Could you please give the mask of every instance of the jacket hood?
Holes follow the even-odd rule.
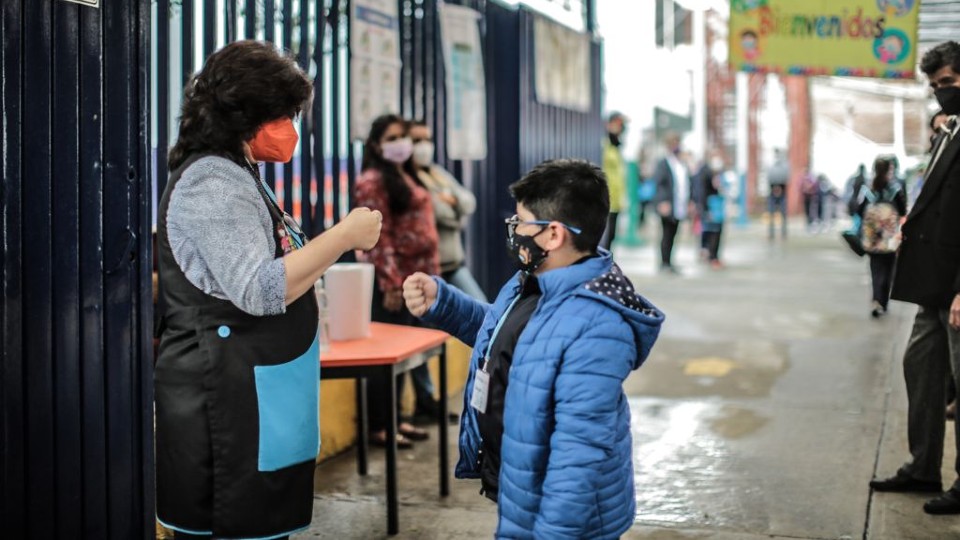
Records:
[[[637,346],[637,357],[634,363],[634,369],[639,368],[648,357],[657,338],[665,318],[664,313],[637,292],[633,284],[617,264],[612,262],[612,258],[608,252],[601,252],[601,257],[608,261],[608,270],[585,284],[578,290],[577,294],[602,302],[616,310],[632,328]]]

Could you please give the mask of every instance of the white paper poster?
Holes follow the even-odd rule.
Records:
[[[398,3],[394,0],[353,0],[351,10],[351,54],[350,77],[351,107],[351,139],[363,139],[367,137],[372,121],[381,114],[400,113],[400,69]]]
[[[535,84],[536,98],[538,102],[582,112],[590,112],[592,98],[590,52],[590,39],[588,35],[575,32],[561,25],[554,23],[543,17],[536,17],[534,26],[535,64]]]
[[[441,28],[446,75],[447,157],[456,160],[483,160],[487,154],[487,122],[484,68],[478,23],[480,15],[477,11],[457,5],[443,4],[441,14]]]

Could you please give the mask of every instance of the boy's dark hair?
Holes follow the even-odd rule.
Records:
[[[927,76],[931,76],[941,69],[946,66],[950,66],[955,73],[960,73],[960,44],[955,41],[948,41],[938,45],[924,54],[920,64],[921,69]]]
[[[561,159],[546,161],[537,166],[509,188],[514,199],[531,211],[538,220],[557,221],[581,230],[580,234],[573,234],[573,244],[578,251],[592,253],[596,251],[605,229],[610,208],[609,194],[606,177],[598,166],[583,160]]]
[[[286,117],[292,118],[297,115],[312,96],[313,86],[306,74],[291,57],[282,53],[273,45],[265,42],[246,40],[229,44],[209,57],[201,70],[186,84],[181,110],[178,138],[168,157],[168,166],[172,170],[183,164],[190,155],[204,153],[220,155],[240,163],[244,161],[243,142],[250,140],[264,123]]]

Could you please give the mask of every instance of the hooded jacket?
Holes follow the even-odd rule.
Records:
[[[606,250],[601,256],[537,276],[543,296],[520,337],[513,356],[504,408],[504,425],[499,482],[497,538],[616,539],[630,527],[636,517],[629,406],[621,383],[646,360],[658,335],[665,315],[637,293]],[[507,282],[492,305],[478,302],[439,280],[437,300],[424,317],[474,348],[465,392],[459,444],[460,456],[455,473],[458,478],[479,478],[478,456],[481,443],[475,410],[469,405],[476,373],[497,322],[520,290],[518,278]]]

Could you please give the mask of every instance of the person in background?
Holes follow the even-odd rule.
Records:
[[[438,233],[430,193],[419,179],[412,160],[413,146],[407,121],[397,115],[384,115],[374,120],[363,149],[362,170],[355,187],[355,204],[379,210],[383,215],[383,233],[377,246],[359,259],[375,265],[376,281],[373,298],[372,321],[411,326],[419,325],[403,304],[402,287],[404,278],[417,272],[434,275],[439,273]],[[387,444],[385,427],[390,419],[383,414],[383,407],[379,402],[391,382],[383,377],[368,379],[368,402],[370,442],[377,445]],[[410,448],[413,441],[426,439],[429,433],[402,420],[398,424],[397,447]],[[397,396],[402,395],[403,376],[397,378]]]
[[[767,174],[769,189],[768,209],[769,219],[769,240],[773,241],[775,237],[775,227],[776,223],[775,216],[779,215],[781,224],[781,237],[784,241],[787,237],[787,191],[790,178],[790,166],[783,149],[775,149],[775,162]]]
[[[266,42],[238,41],[213,53],[185,88],[177,141],[169,153],[170,178],[158,204],[157,251],[160,289],[156,317],[160,342],[155,372],[156,491],[158,520],[178,538],[284,538],[311,525],[315,463],[319,447],[319,377],[318,307],[313,284],[345,252],[372,248],[380,235],[381,213],[358,207],[337,225],[309,242],[297,223],[278,206],[271,188],[260,178],[260,162],[290,162],[299,139],[293,121],[312,96],[312,82],[293,60]]]
[[[410,311],[474,347],[464,397],[456,477],[480,479],[481,493],[499,505],[496,538],[527,539],[617,539],[634,524],[636,508],[629,405],[622,387],[624,380],[645,361],[656,340],[665,316],[637,292],[607,251],[598,247],[610,211],[607,185],[599,167],[583,161],[555,160],[542,163],[509,188],[516,201],[516,215],[505,221],[509,253],[520,271],[504,285],[493,304],[481,303],[426,274],[414,274],[404,283],[404,297]]]
[[[818,222],[819,210],[819,201],[820,191],[819,178],[812,173],[811,171],[807,170],[802,177],[801,190],[803,198],[804,211],[806,222],[808,232],[812,232]]]
[[[485,294],[466,265],[463,241],[463,231],[476,208],[476,199],[472,192],[459,183],[448,171],[434,161],[435,149],[431,129],[422,121],[413,121],[410,125],[410,134],[413,144],[413,160],[418,179],[430,191],[439,239],[439,255],[441,276],[443,280],[483,303],[487,301]],[[426,363],[410,371],[416,398],[415,419],[433,422],[439,413],[439,405],[434,397],[435,388]]]
[[[836,208],[839,197],[833,184],[825,174],[821,173],[818,177],[819,196],[818,213],[821,231],[827,231],[831,229],[836,218]]]
[[[859,197],[862,187],[867,184],[866,173],[866,166],[862,162],[858,167],[856,173],[847,180],[844,189],[843,198],[847,206],[847,213],[851,216],[856,215],[859,204]]]
[[[613,112],[608,116],[607,128],[607,136],[603,141],[603,155],[602,168],[607,180],[610,199],[610,212],[608,218],[607,226],[600,244],[605,249],[610,250],[616,235],[618,217],[623,205],[623,200],[626,193],[626,167],[621,149],[627,121],[626,117],[618,112]]]
[[[860,217],[864,227],[864,235],[874,235],[880,233],[881,223],[874,223],[881,220],[868,214],[873,213],[877,216],[887,211],[887,216],[895,219],[895,226],[907,212],[906,195],[900,184],[895,182],[893,165],[888,159],[877,158],[873,166],[873,185],[862,187],[858,199],[857,213]],[[887,312],[896,255],[896,251],[884,251],[868,250],[873,290],[871,316],[878,319]],[[864,243],[865,248],[871,243],[868,238]],[[895,211],[894,215],[890,216],[890,210]]]
[[[439,249],[441,276],[444,280],[477,300],[486,301],[485,294],[466,265],[465,252],[463,246],[463,231],[476,208],[476,199],[473,193],[462,185],[446,170],[434,161],[435,146],[433,142],[431,129],[422,121],[416,121],[411,124],[410,133],[414,145],[413,152],[414,162],[419,179],[431,192],[439,237]]]
[[[697,175],[696,180],[699,184],[697,200],[698,212],[702,219],[702,246],[707,260],[712,268],[716,270],[724,268],[719,255],[724,220],[725,206],[723,175],[725,168],[725,161],[721,152],[714,150],[708,162],[704,163]]]
[[[661,218],[662,227],[661,250],[661,272],[677,275],[681,272],[672,262],[672,254],[680,223],[690,217],[693,208],[692,197],[692,184],[687,166],[681,159],[681,143],[679,133],[668,133],[663,140],[668,153],[658,162],[654,175],[657,189],[654,201],[657,212]]]

